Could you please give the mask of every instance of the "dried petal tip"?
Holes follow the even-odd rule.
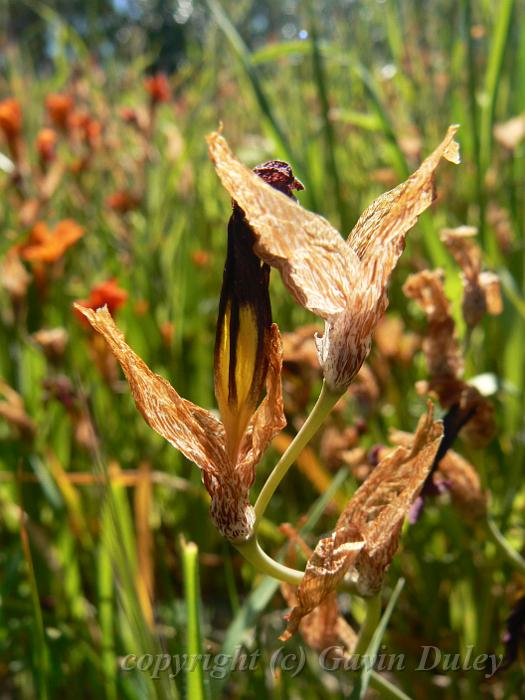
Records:
[[[460,146],[454,139],[455,134],[456,134],[460,127],[460,124],[450,125],[445,138],[445,141],[449,140],[448,144],[443,152],[443,157],[450,162],[457,164],[461,164]]]

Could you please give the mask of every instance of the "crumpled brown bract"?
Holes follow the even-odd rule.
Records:
[[[266,395],[251,418],[235,463],[231,463],[225,448],[225,432],[222,423],[210,412],[181,397],[165,378],[152,372],[142,360],[125,342],[122,332],[118,329],[106,306],[95,311],[76,305],[77,309],[84,314],[95,330],[102,334],[121,366],[128,381],[136,404],[149,426],[179,450],[202,470],[203,481],[211,497],[210,513],[218,530],[231,541],[245,541],[252,535],[255,515],[249,500],[249,491],[255,479],[255,467],[272,438],[285,426],[280,378],[282,358],[282,349],[279,331],[276,325],[272,324],[268,345],[269,369],[266,382]]]
[[[441,144],[404,183],[375,200],[361,216],[346,241],[323,217],[308,211],[267,185],[234,157],[225,140],[218,132],[208,137],[210,155],[223,185],[242,209],[257,239],[253,249],[261,259],[278,269],[285,284],[297,302],[325,320],[325,335],[316,338],[318,354],[328,387],[337,393],[345,390],[359,369],[370,349],[372,332],[388,303],[386,289],[391,274],[404,248],[405,236],[420,215],[434,200],[434,173],[442,157],[454,163],[459,163],[459,145],[453,140],[459,126],[451,126]]]
[[[380,590],[386,572],[398,546],[403,520],[429,473],[443,434],[442,423],[433,420],[433,412],[430,404],[428,412],[420,419],[411,448],[400,447],[384,457],[352,497],[339,518],[332,534],[320,540],[308,562],[303,580],[297,591],[298,603],[288,616],[288,627],[281,638],[286,640],[297,630],[303,617],[319,606],[336,588],[344,579],[350,582],[360,595],[369,596],[376,594]]]
[[[480,321],[486,312],[492,315],[499,315],[503,309],[499,278],[494,272],[482,271],[482,253],[480,247],[474,241],[478,229],[468,226],[461,226],[453,229],[444,229],[441,233],[441,238],[461,268],[463,281],[464,291],[462,306],[463,315],[468,326],[472,328]]]

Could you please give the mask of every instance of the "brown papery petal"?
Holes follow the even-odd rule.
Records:
[[[106,306],[95,311],[76,304],[76,308],[85,315],[94,329],[103,335],[111,350],[120,364],[128,381],[136,404],[149,426],[179,450],[205,472],[214,476],[227,464],[224,447],[224,430],[222,424],[209,412],[182,398],[166,379],[152,372],[138,355],[125,342],[123,333],[117,328]]]
[[[360,532],[350,524],[333,531],[330,536],[320,540],[308,562],[302,582],[297,591],[297,604],[287,617],[288,623],[287,629],[280,638],[285,641],[296,632],[302,619],[323,603],[328,596],[335,590],[359,555],[365,544]]]
[[[400,447],[385,456],[350,500],[329,537],[321,539],[307,565],[303,580],[297,592],[298,604],[291,612],[285,638],[296,631],[302,618],[322,603],[335,589],[346,573],[361,595],[373,595],[380,589],[387,569],[398,546],[402,523],[412,503],[419,492],[430,470],[443,433],[442,423],[432,421],[432,409],[430,405],[428,413],[420,418],[412,449]]]
[[[346,245],[340,234],[322,217],[306,210],[288,197],[274,189],[237,160],[223,137],[215,132],[208,137],[209,153],[223,185],[244,212],[257,238],[254,250],[265,262],[279,269],[285,284],[299,304],[325,319],[343,310],[347,305],[351,295],[353,285],[360,275],[360,265],[354,253]]]
[[[385,456],[354,495],[340,517],[336,527],[346,527],[350,522],[362,532],[366,543],[365,547],[356,563],[355,572],[350,572],[351,578],[355,581],[357,589],[362,595],[372,595],[380,589],[387,569],[398,546],[403,521],[426,479],[432,467],[443,433],[443,427],[441,421],[433,421],[433,405],[429,404],[428,412],[420,418],[411,449],[400,447]]]
[[[348,243],[361,261],[370,281],[379,287],[384,287],[403,250],[406,233],[415,225],[419,215],[429,207],[435,199],[434,184],[434,173],[442,157],[456,164],[460,163],[459,145],[454,141],[454,137],[459,128],[459,125],[451,125],[441,143],[413,174],[403,183],[376,199],[363,213],[348,237]]]

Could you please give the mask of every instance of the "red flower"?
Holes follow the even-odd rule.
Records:
[[[171,96],[168,79],[165,74],[161,73],[156,74],[156,75],[145,78],[144,83],[145,88],[149,94],[152,104],[155,105],[160,103],[170,101]]]
[[[125,303],[128,297],[127,291],[119,287],[115,279],[112,278],[94,287],[91,291],[87,299],[79,300],[75,302],[83,307],[95,310],[106,305],[112,316]],[[75,309],[76,316],[86,324],[88,323],[83,314]]]

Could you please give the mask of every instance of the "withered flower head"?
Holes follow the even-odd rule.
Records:
[[[362,215],[346,241],[325,219],[304,209],[257,177],[234,157],[225,140],[218,132],[208,136],[210,154],[222,183],[244,212],[256,238],[254,251],[264,261],[279,270],[286,286],[299,303],[325,320],[325,332],[322,338],[317,338],[318,353],[328,387],[337,393],[345,390],[359,369],[370,349],[372,331],[388,304],[386,289],[390,275],[403,250],[405,237],[423,211],[429,207],[434,198],[434,173],[442,157],[455,163],[459,162],[459,148],[454,139],[458,126],[451,126],[442,142],[409,179],[371,204]]]
[[[351,498],[338,520],[335,528],[331,535],[320,540],[307,564],[305,574],[297,593],[298,602],[288,617],[288,628],[281,638],[285,640],[296,631],[302,618],[326,600],[344,579],[352,583],[359,594],[365,596],[373,595],[380,590],[384,577],[398,546],[403,521],[420,490],[430,470],[441,440],[443,431],[441,423],[432,420],[432,409],[430,405],[428,413],[420,419],[411,448],[400,447],[385,456]]]
[[[444,229],[441,233],[441,238],[460,266],[462,270],[464,293],[462,305],[463,316],[468,326],[472,328],[480,321],[486,312],[492,315],[499,315],[503,309],[499,279],[495,273],[488,271],[482,271],[482,255],[480,247],[473,241],[477,233],[477,228],[466,226],[461,226],[454,229]]]
[[[403,287],[403,292],[420,306],[426,314],[428,323],[426,335],[422,344],[429,374],[429,381],[420,382],[415,386],[420,394],[432,393],[437,396],[442,407],[448,410],[447,419],[454,426],[454,435],[459,434],[474,446],[484,446],[491,440],[495,432],[494,409],[491,403],[473,386],[462,379],[464,363],[457,338],[450,303],[445,294],[443,283],[443,274],[441,270],[432,271],[424,270],[410,276]]]
[[[271,440],[285,425],[281,387],[282,345],[277,325],[271,323],[271,312],[268,291],[269,269],[253,252],[253,234],[239,206],[234,202],[228,229],[228,249],[220,301],[215,350],[215,390],[222,422],[211,413],[182,398],[164,378],[152,372],[125,342],[106,307],[96,310],[75,306],[105,338],[127,377],[137,406],[149,425],[202,470],[203,481],[211,497],[210,514],[219,531],[231,541],[247,541],[253,534],[255,514],[249,500],[249,492],[255,478],[255,467]],[[264,164],[262,176],[274,177],[275,169],[270,164]],[[264,384],[267,395],[257,407]],[[295,183],[290,181],[288,195]]]
[[[266,353],[271,327],[271,307],[268,287],[270,268],[257,257],[253,251],[255,237],[242,211],[234,200],[233,211],[228,226],[228,243],[219,308],[215,350],[215,392],[225,430],[227,449],[230,459],[235,460],[243,435],[259,400],[267,375],[269,359]],[[289,166],[281,161],[270,161],[255,168],[253,172],[289,197],[293,197],[292,190],[302,187],[294,177]]]

